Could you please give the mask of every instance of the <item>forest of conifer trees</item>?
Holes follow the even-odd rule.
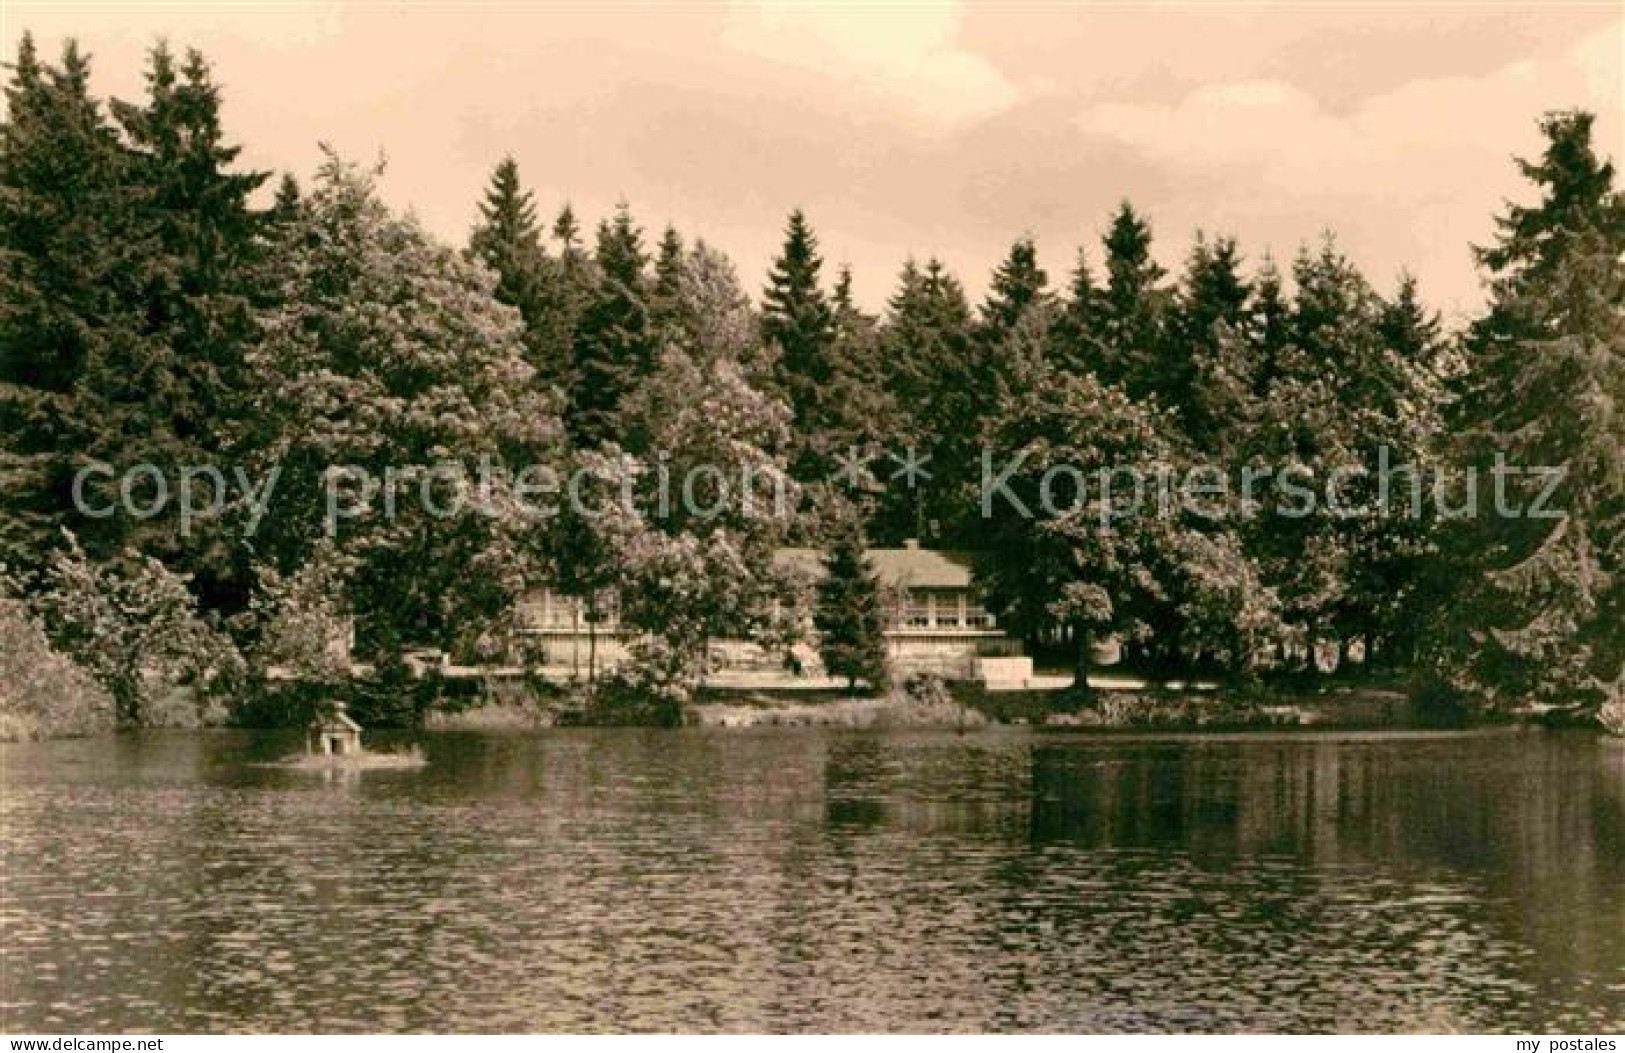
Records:
[[[1518,162],[1528,183],[1474,253],[1488,289],[1484,310],[1459,332],[1409,276],[1373,284],[1327,235],[1276,261],[1220,233],[1197,233],[1174,274],[1158,264],[1153,220],[1125,200],[1068,274],[1050,276],[1020,236],[975,302],[941,259],[901,260],[895,287],[877,316],[859,307],[850,272],[821,256],[815,217],[789,211],[781,249],[763,285],[740,273],[700,231],[646,229],[630,204],[593,223],[562,202],[539,202],[511,158],[496,160],[466,245],[449,245],[387,206],[373,184],[378,172],[332,154],[308,179],[245,171],[221,121],[221,92],[203,55],[153,50],[139,101],[102,100],[72,43],[53,59],[25,36],[11,64],[0,131],[0,636],[32,686],[9,688],[3,717],[24,728],[174,719],[162,707],[167,683],[217,715],[239,706],[272,665],[324,682],[343,676],[327,651],[334,627],[354,620],[356,654],[384,676],[422,646],[478,663],[509,657],[515,603],[546,586],[592,608],[610,595],[637,638],[635,663],[615,689],[681,698],[704,674],[708,646],[720,639],[794,643],[803,621],[781,602],[794,591],[772,554],[786,544],[831,549],[848,578],[862,579],[864,545],[924,544],[976,553],[976,574],[1000,623],[1077,672],[1083,692],[1092,658],[1108,639],[1128,666],[1157,678],[1216,677],[1242,692],[1332,677],[1383,678],[1444,713],[1497,715],[1549,706],[1584,719],[1625,708],[1625,198],[1583,112],[1551,112],[1541,155]],[[1116,515],[1106,494],[1048,500],[1054,471],[1326,479],[1342,470],[1359,513],[1288,507],[1291,490],[1275,486],[1204,510]],[[330,530],[335,471],[351,500],[388,474],[415,494],[458,491],[448,464],[487,481],[448,515],[414,500]],[[825,587],[820,621],[838,629],[854,685],[875,654],[873,596],[860,580]],[[714,489],[747,473],[789,495],[794,515],[692,501],[652,513],[664,471]],[[525,514],[533,472],[606,494],[637,494],[588,514]],[[1011,500],[984,501],[990,465]],[[37,676],[48,651],[75,675]],[[1552,514],[1508,515],[1495,502]]]

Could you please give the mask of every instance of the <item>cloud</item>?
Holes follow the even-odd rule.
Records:
[[[1551,106],[1578,106],[1596,111],[1617,137],[1619,126],[1619,52],[1625,27],[1624,21],[1547,58],[1515,62],[1485,76],[1416,80],[1391,92],[1366,99],[1348,111],[1334,112],[1320,105],[1312,95],[1283,80],[1258,80],[1203,86],[1173,105],[1102,104],[1087,109],[1075,123],[1082,132],[1129,144],[1169,162],[1185,161],[1244,169],[1282,186],[1305,187],[1304,177],[1318,176],[1354,187],[1375,174],[1407,169],[1412,183],[1458,178],[1460,171],[1427,171],[1429,157],[1461,151],[1503,158],[1508,145],[1529,140],[1533,129],[1531,100],[1548,100]]]
[[[1005,5],[981,3],[770,5],[237,5],[227,13],[194,4],[64,4],[57,0],[0,0],[0,52],[12,52],[22,26],[33,27],[46,54],[72,34],[94,54],[96,93],[138,99],[144,51],[160,33],[208,54],[225,89],[225,124],[247,167],[312,171],[323,139],[359,160],[388,153],[383,193],[455,243],[465,239],[492,164],[512,152],[544,211],[568,200],[589,221],[624,199],[652,230],[669,221],[730,251],[753,288],[778,249],[786,210],[807,208],[829,262],[851,262],[862,301],[882,306],[904,256],[940,253],[978,297],[1013,236],[1031,232],[1057,281],[1083,241],[1098,264],[1098,232],[1124,195],[1153,217],[1159,261],[1177,268],[1196,228],[1235,234],[1253,260],[1268,248],[1283,257],[1327,226],[1379,286],[1403,266],[1416,271],[1430,300],[1471,310],[1480,295],[1468,244],[1486,240],[1504,198],[1529,196],[1509,157],[1539,152],[1536,118],[1548,107],[1594,107],[1600,147],[1621,155],[1620,16],[1597,8],[1512,9],[1420,4],[1378,11],[1349,5]]]
[[[1202,86],[1173,104],[1099,103],[1085,108],[1073,126],[1088,139],[1128,148],[1170,175],[1170,185],[1201,189],[1245,225],[1264,226],[1294,200],[1312,199],[1323,220],[1352,247],[1366,251],[1380,274],[1406,263],[1417,269],[1460,276],[1443,293],[1458,306],[1474,298],[1470,272],[1460,265],[1467,243],[1487,237],[1490,213],[1504,197],[1525,195],[1521,180],[1508,161],[1509,154],[1529,155],[1540,150],[1536,119],[1545,109],[1579,107],[1598,113],[1597,142],[1602,151],[1617,152],[1621,133],[1620,59],[1625,20],[1556,50],[1510,63],[1483,75],[1417,79],[1338,111],[1285,79],[1246,80]],[[1167,210],[1180,217],[1194,210],[1176,192]]]
[[[959,45],[960,5],[952,0],[940,0],[903,6],[812,5],[780,0],[732,4],[724,25],[723,42],[732,48],[806,71],[816,71],[832,82],[855,86],[915,115],[948,127],[989,116],[1014,104],[1020,92],[989,61]]]

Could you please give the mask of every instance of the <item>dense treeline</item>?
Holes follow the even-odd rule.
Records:
[[[307,189],[286,176],[262,207],[267,174],[237,171],[207,61],[154,49],[141,102],[98,101],[85,57],[70,43],[51,64],[25,35],[11,69],[0,146],[0,560],[20,614],[99,680],[127,724],[152,720],[155,676],[215,694],[275,666],[315,678],[340,676],[328,642],[353,617],[360,656],[390,670],[409,646],[434,645],[477,660],[508,651],[515,599],[542,583],[583,600],[594,623],[611,604],[640,637],[639,658],[613,687],[669,693],[702,679],[711,641],[736,636],[787,646],[805,626],[785,597],[813,603],[844,675],[883,683],[877,594],[860,555],[863,543],[972,548],[992,606],[1014,632],[1074,654],[1083,690],[1095,648],[1109,640],[1149,672],[1215,674],[1243,682],[1350,667],[1408,677],[1441,704],[1509,708],[1531,701],[1594,708],[1625,692],[1625,335],[1625,205],[1582,112],[1548,115],[1542,158],[1522,164],[1539,200],[1508,207],[1480,258],[1490,306],[1464,333],[1446,333],[1410,276],[1379,290],[1326,238],[1286,263],[1248,260],[1232,238],[1198,235],[1176,276],[1155,262],[1151,220],[1125,201],[1066,277],[1051,281],[1030,238],[1015,241],[976,306],[941,260],[907,260],[878,318],[856,305],[849,272],[825,264],[810,219],[795,210],[757,306],[723,253],[670,227],[654,238],[624,204],[587,234],[568,204],[547,219],[510,158],[496,165],[466,247],[448,247],[380,202],[369,172],[330,155]],[[538,516],[524,510],[538,468],[640,501]],[[1231,482],[1155,515],[1123,506],[1132,484],[1200,473]],[[789,542],[828,547],[831,573],[818,591],[785,576],[772,551]],[[737,482],[749,477],[792,506],[793,517],[753,514]],[[1496,515],[1493,493],[1552,509],[1550,517]],[[1302,508],[1301,492],[1334,478],[1341,500]],[[1506,465],[1560,467],[1561,478],[1505,472]],[[667,501],[673,480],[699,480],[686,501]]]

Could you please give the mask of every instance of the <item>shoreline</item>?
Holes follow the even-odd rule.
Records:
[[[1137,731],[1223,732],[1293,728],[1400,729],[1441,726],[1418,711],[1404,693],[1382,686],[1341,686],[1319,693],[1268,692],[1245,696],[1222,690],[1100,690],[1091,704],[1080,706],[1067,691],[1054,689],[988,691],[976,684],[954,683],[937,697],[922,700],[897,691],[882,697],[864,697],[838,692],[713,689],[681,706],[681,719],[670,726],[717,728],[791,727],[968,729],[990,727],[1032,727]],[[426,713],[423,727],[435,730],[504,730],[562,726],[650,726],[645,722],[599,713],[590,721],[554,700],[511,699],[455,709],[433,709]],[[1493,726],[1517,721],[1480,719],[1462,726]]]
[[[1244,693],[1222,688],[1100,688],[1086,705],[1065,689],[988,690],[977,683],[955,682],[929,698],[912,697],[900,690],[881,697],[859,697],[842,691],[714,688],[683,704],[672,720],[656,724],[636,713],[593,712],[590,719],[564,695],[514,691],[473,704],[435,704],[421,710],[421,723],[407,726],[385,721],[368,724],[371,730],[524,731],[555,727],[682,727],[740,729],[771,727],[818,727],[860,730],[929,729],[961,731],[1005,727],[1108,732],[1139,732],[1205,735],[1294,730],[1354,731],[1467,729],[1528,726],[1608,728],[1533,710],[1472,716],[1429,713],[1416,705],[1408,695],[1391,684],[1329,684],[1318,690],[1291,691],[1279,687]],[[19,743],[91,738],[126,730],[100,727],[64,733],[3,738],[0,742]],[[212,727],[264,730],[304,726],[296,719],[289,723],[213,721],[174,730],[206,730]]]
[[[1059,690],[990,692],[968,685],[953,685],[949,700],[924,703],[896,695],[880,698],[845,698],[811,703],[759,695],[698,703],[688,707],[697,725],[708,727],[810,726],[859,727],[927,727],[959,729],[994,726],[1014,726],[1115,731],[1186,731],[1195,733],[1299,727],[1402,728],[1422,726],[1403,694],[1363,690],[1341,697],[1284,699],[1239,697],[1223,691],[1100,691],[1089,705],[1066,705],[1067,693]]]

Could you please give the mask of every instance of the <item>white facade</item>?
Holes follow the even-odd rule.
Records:
[[[963,554],[911,547],[869,550],[866,554],[882,583],[896,598],[887,618],[885,634],[894,669],[899,674],[927,671],[958,680],[977,676],[977,659],[1020,655],[1020,643],[1003,632],[973,585],[969,558]],[[544,667],[584,674],[592,667],[603,669],[627,658],[630,636],[622,629],[613,596],[603,595],[596,604],[597,621],[589,619],[584,601],[541,589],[521,603],[520,614],[521,631],[529,640]],[[722,666],[737,669],[782,669],[782,660],[742,641],[720,641],[714,649]],[[823,572],[822,553],[812,549],[784,549],[775,556],[782,566],[800,570],[814,580]]]

